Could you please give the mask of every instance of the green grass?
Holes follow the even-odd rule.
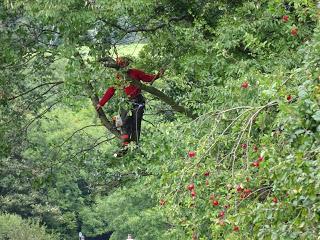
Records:
[[[134,44],[122,45],[115,46],[117,47],[118,55],[121,56],[128,56],[137,57],[139,53],[145,45],[146,44],[140,43],[132,43]],[[115,55],[112,56],[115,57]]]

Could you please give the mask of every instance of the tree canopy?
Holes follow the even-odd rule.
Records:
[[[137,239],[317,239],[320,233],[320,154],[320,2],[297,0],[290,1],[174,0],[66,0],[62,1],[40,0],[36,1],[0,0],[0,214],[0,222],[8,222],[0,230],[0,235],[12,239],[21,239],[16,234],[21,228],[42,239],[78,239],[79,230],[89,237],[111,233],[111,239],[125,239],[129,233]],[[136,82],[147,99],[147,107],[142,125],[141,141],[138,148],[132,143],[127,154],[121,158],[115,158],[112,153],[120,147],[120,134],[112,125],[112,118],[127,101],[122,91],[117,91],[115,97],[102,109],[96,110],[95,106],[107,87],[117,84],[115,75],[118,71],[115,60],[118,55],[131,57],[133,67],[152,73],[162,68],[166,70],[164,76],[150,85]]]

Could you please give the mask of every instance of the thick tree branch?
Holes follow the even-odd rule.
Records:
[[[157,97],[164,102],[171,106],[173,110],[184,114],[189,117],[193,119],[197,118],[197,115],[195,114],[191,111],[182,106],[175,102],[172,98],[168,96],[164,93],[157,89],[157,88],[143,84],[140,82],[132,80],[131,83],[143,90]]]
[[[120,133],[107,118],[102,108],[101,108],[97,110],[98,116],[102,124],[112,133],[118,138],[120,139],[121,134]],[[90,97],[94,108],[96,107],[99,101],[99,99],[95,92],[93,87],[91,83],[87,83],[87,88],[90,94]]]
[[[103,126],[104,126],[113,134],[119,139],[121,139],[121,134],[113,125],[107,118],[102,108],[100,108],[97,110],[98,116],[99,118]],[[85,87],[86,87],[90,98],[94,108],[96,108],[96,107],[99,102],[99,98],[96,93],[92,84],[88,81],[87,80]],[[85,65],[80,53],[77,53],[76,56],[79,59],[81,67],[85,69]]]

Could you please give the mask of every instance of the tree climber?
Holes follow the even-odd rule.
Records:
[[[99,102],[96,107],[97,110],[104,106],[113,96],[116,90],[122,88],[132,104],[131,109],[131,116],[128,116],[128,111],[122,109],[120,114],[122,121],[122,135],[121,137],[123,141],[122,143],[124,148],[131,141],[138,143],[140,136],[141,127],[141,123],[144,111],[145,106],[145,102],[144,98],[141,93],[141,89],[132,83],[127,82],[131,80],[147,82],[152,84],[155,80],[159,78],[164,74],[164,70],[161,68],[157,74],[148,74],[142,71],[137,69],[129,68],[130,60],[131,59],[123,57],[116,59],[116,63],[119,67],[119,71],[116,76],[117,82],[120,83],[115,85],[108,88]]]

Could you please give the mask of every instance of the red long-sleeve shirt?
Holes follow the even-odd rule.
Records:
[[[151,82],[158,78],[159,78],[159,74],[147,74],[140,70],[136,69],[129,69],[127,73],[127,76],[134,80],[136,80],[146,82]],[[141,93],[141,89],[136,86],[132,84],[128,85],[129,86],[124,87],[124,91],[129,98],[133,98],[137,96],[137,95]],[[112,98],[116,90],[113,86],[108,88],[99,102],[100,105],[103,106]]]

